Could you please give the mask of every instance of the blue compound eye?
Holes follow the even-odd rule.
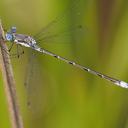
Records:
[[[6,33],[5,37],[7,41],[13,41],[13,35],[9,33]]]
[[[16,27],[12,26],[14,27],[11,27],[10,32],[12,33],[16,33]]]

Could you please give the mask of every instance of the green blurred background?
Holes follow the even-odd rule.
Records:
[[[34,55],[33,59],[29,60],[29,56],[31,53],[31,49],[24,48],[25,54],[18,59],[12,57],[12,61],[17,88],[17,93],[19,100],[20,106],[25,128],[128,128],[128,104],[127,102],[128,90],[115,86],[111,83],[59,61],[51,57],[33,51]],[[71,37],[62,37],[52,42],[52,40],[45,43],[39,41],[39,45],[55,53],[70,59],[95,70],[123,80],[128,81],[127,67],[128,61],[127,53],[128,45],[128,1],[126,0],[64,0],[9,0],[0,0],[0,17],[6,30],[11,26],[16,26],[19,33],[22,33],[32,35],[36,34],[41,28],[46,26],[50,22],[54,20],[58,15],[60,18],[58,24],[51,29],[51,33],[55,33],[66,28],[70,31],[73,26],[82,25],[86,27],[83,35],[76,32],[71,32]],[[3,84],[2,74],[0,74],[0,128],[11,128],[5,94]],[[29,85],[25,88],[25,81]],[[29,106],[27,105],[29,101]]]

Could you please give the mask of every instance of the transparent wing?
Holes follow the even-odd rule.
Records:
[[[78,40],[84,37],[86,37],[84,36],[88,34],[86,32],[87,29],[80,25],[73,28],[71,28],[66,31],[67,30],[56,33],[53,33],[43,37],[43,36],[37,39],[36,40],[38,44],[38,42],[47,43],[70,43],[73,37],[74,37],[74,33],[76,35],[75,38],[77,35]]]
[[[42,67],[40,65],[39,59],[37,59],[38,55],[37,57],[31,49],[31,52],[29,53],[28,64],[26,68],[25,82],[24,83],[26,92],[27,102],[27,106],[30,113],[35,115],[36,114],[41,114],[42,109],[43,110],[45,102],[43,101],[47,101],[45,99],[46,96],[43,95],[45,95],[44,91],[46,91],[44,85],[45,85],[44,83],[45,79],[43,79],[44,77],[42,76],[44,76],[42,71]]]
[[[78,19],[82,16],[80,12],[80,1],[78,0],[76,0],[70,3],[72,4],[66,8],[63,12],[62,14],[57,17],[45,27],[41,29],[39,33],[37,33],[34,37],[35,40],[36,38],[37,43],[40,42],[58,42],[60,43],[65,42],[69,42],[74,34],[78,35],[76,36],[78,37],[82,35],[86,32],[86,28],[82,27],[79,22],[77,23],[78,22],[72,24],[73,19],[74,20],[73,16],[74,17],[77,19]],[[37,113],[37,111],[40,113],[44,103],[43,99],[41,98],[44,90],[43,85],[44,87],[44,81],[42,77],[44,77],[43,71],[39,70],[43,68],[43,65],[40,69],[39,59],[36,60],[37,56],[33,55],[33,51],[32,53],[30,53],[29,63],[27,67],[27,71],[25,79],[25,85],[27,93],[28,105],[31,110]],[[46,96],[42,97],[45,98]],[[44,94],[46,94],[45,92]]]
[[[69,41],[71,37],[74,32],[80,32],[80,36],[82,31],[84,34],[87,30],[87,28],[82,26],[80,22],[80,18],[81,19],[83,14],[81,13],[82,11],[80,7],[81,1],[82,0],[75,0],[73,1],[69,1],[68,7],[62,12],[64,13],[62,13],[52,21],[45,27],[40,30],[34,37],[35,38],[37,42],[55,42],[55,39],[57,43],[58,42],[62,41],[62,37],[66,41],[68,42]]]
[[[37,67],[36,58],[33,56],[35,56],[33,52],[32,53],[32,49],[30,53],[29,52],[28,64],[26,68],[25,82],[24,83],[27,95],[27,103],[28,107],[31,106],[31,102],[32,104],[31,99],[32,96],[30,95],[33,95],[36,91],[36,86],[35,87],[31,85],[36,85],[35,80],[36,82],[38,78],[38,73],[36,78],[35,75],[36,73],[33,72],[37,71],[35,72],[39,71],[35,68]],[[34,77],[34,81],[33,79]]]

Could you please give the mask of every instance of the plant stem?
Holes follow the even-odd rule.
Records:
[[[0,20],[0,45],[1,49],[0,54],[1,54],[0,56],[1,56],[0,60],[2,72],[3,77],[4,81],[4,86],[5,92],[7,99],[9,112],[10,116],[10,120],[12,125],[12,128],[23,128],[23,125],[22,118],[19,111],[19,107],[16,94],[16,89],[14,77],[12,67],[10,60],[10,59],[5,41],[4,40],[4,33],[1,22]]]

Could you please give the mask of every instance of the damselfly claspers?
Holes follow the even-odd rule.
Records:
[[[79,64],[73,61],[71,61],[63,57],[57,55],[42,48],[38,46],[36,40],[31,36],[29,36],[24,34],[20,34],[16,33],[16,27],[11,27],[11,29],[7,32],[5,34],[5,41],[8,41],[12,43],[12,45],[15,44],[20,45],[26,47],[28,47],[41,53],[49,55],[54,57],[55,58],[56,58],[65,62],[78,68],[88,72],[92,74],[100,77],[112,82],[114,84],[124,88],[128,88],[128,83],[124,82],[125,81],[118,80],[114,78],[108,76],[98,72],[86,67]]]

